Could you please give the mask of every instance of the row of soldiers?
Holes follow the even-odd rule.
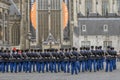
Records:
[[[94,71],[94,72],[102,70],[104,70],[104,65],[105,67],[105,71],[108,72],[108,71],[113,72],[111,71],[116,70],[116,57],[117,53],[114,49],[114,48],[109,46],[108,45],[107,50],[102,50],[102,47],[100,46],[98,47],[97,45],[94,49],[94,46],[91,46],[91,48],[89,47],[81,47],[80,50],[74,47],[71,49],[72,48],[67,49],[63,49],[61,48],[60,50],[56,49],[46,49],[43,51],[40,49],[36,50],[30,49],[32,50],[11,50],[13,51],[8,50],[2,51],[4,50],[0,50],[0,72],[17,72],[15,73],[20,72],[40,72],[38,73],[43,72],[41,73],[48,72],[53,72],[58,73],[56,72],[61,72],[61,71],[65,73],[77,74],[80,72],[85,72],[90,71],[88,72]],[[105,61],[106,65],[106,67],[104,64]]]

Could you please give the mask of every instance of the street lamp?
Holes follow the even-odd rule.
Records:
[[[29,48],[30,50],[30,46],[31,36],[32,36],[31,32],[28,32],[27,37],[27,38],[29,42],[29,43],[28,46],[29,44]]]

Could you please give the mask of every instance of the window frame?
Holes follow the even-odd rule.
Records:
[[[86,29],[86,25],[82,25],[81,30],[82,28],[82,32],[86,32],[87,30]]]
[[[106,24],[103,26],[103,30],[104,32],[108,32],[108,25]]]

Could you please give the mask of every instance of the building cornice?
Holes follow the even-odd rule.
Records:
[[[0,2],[4,3],[8,5],[12,5],[11,4],[10,0],[0,0]]]

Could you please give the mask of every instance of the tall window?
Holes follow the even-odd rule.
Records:
[[[86,25],[82,25],[82,28],[81,28],[83,32],[86,32]]]
[[[120,13],[120,0],[117,0],[117,5],[119,15]]]
[[[107,47],[108,46],[112,46],[112,41],[104,41],[103,44],[105,50]]]
[[[85,0],[85,12],[87,16],[91,11],[92,13],[92,0]]]
[[[0,25],[0,40],[2,40],[2,27]]]
[[[109,0],[102,0],[102,15],[105,16],[108,14],[109,6]]]
[[[81,46],[84,47],[90,47],[90,43],[91,45],[90,41],[81,41]]]
[[[18,24],[14,24],[12,27],[11,31],[12,33],[11,32],[12,42],[13,47],[14,46],[18,46],[20,43],[20,28]]]

